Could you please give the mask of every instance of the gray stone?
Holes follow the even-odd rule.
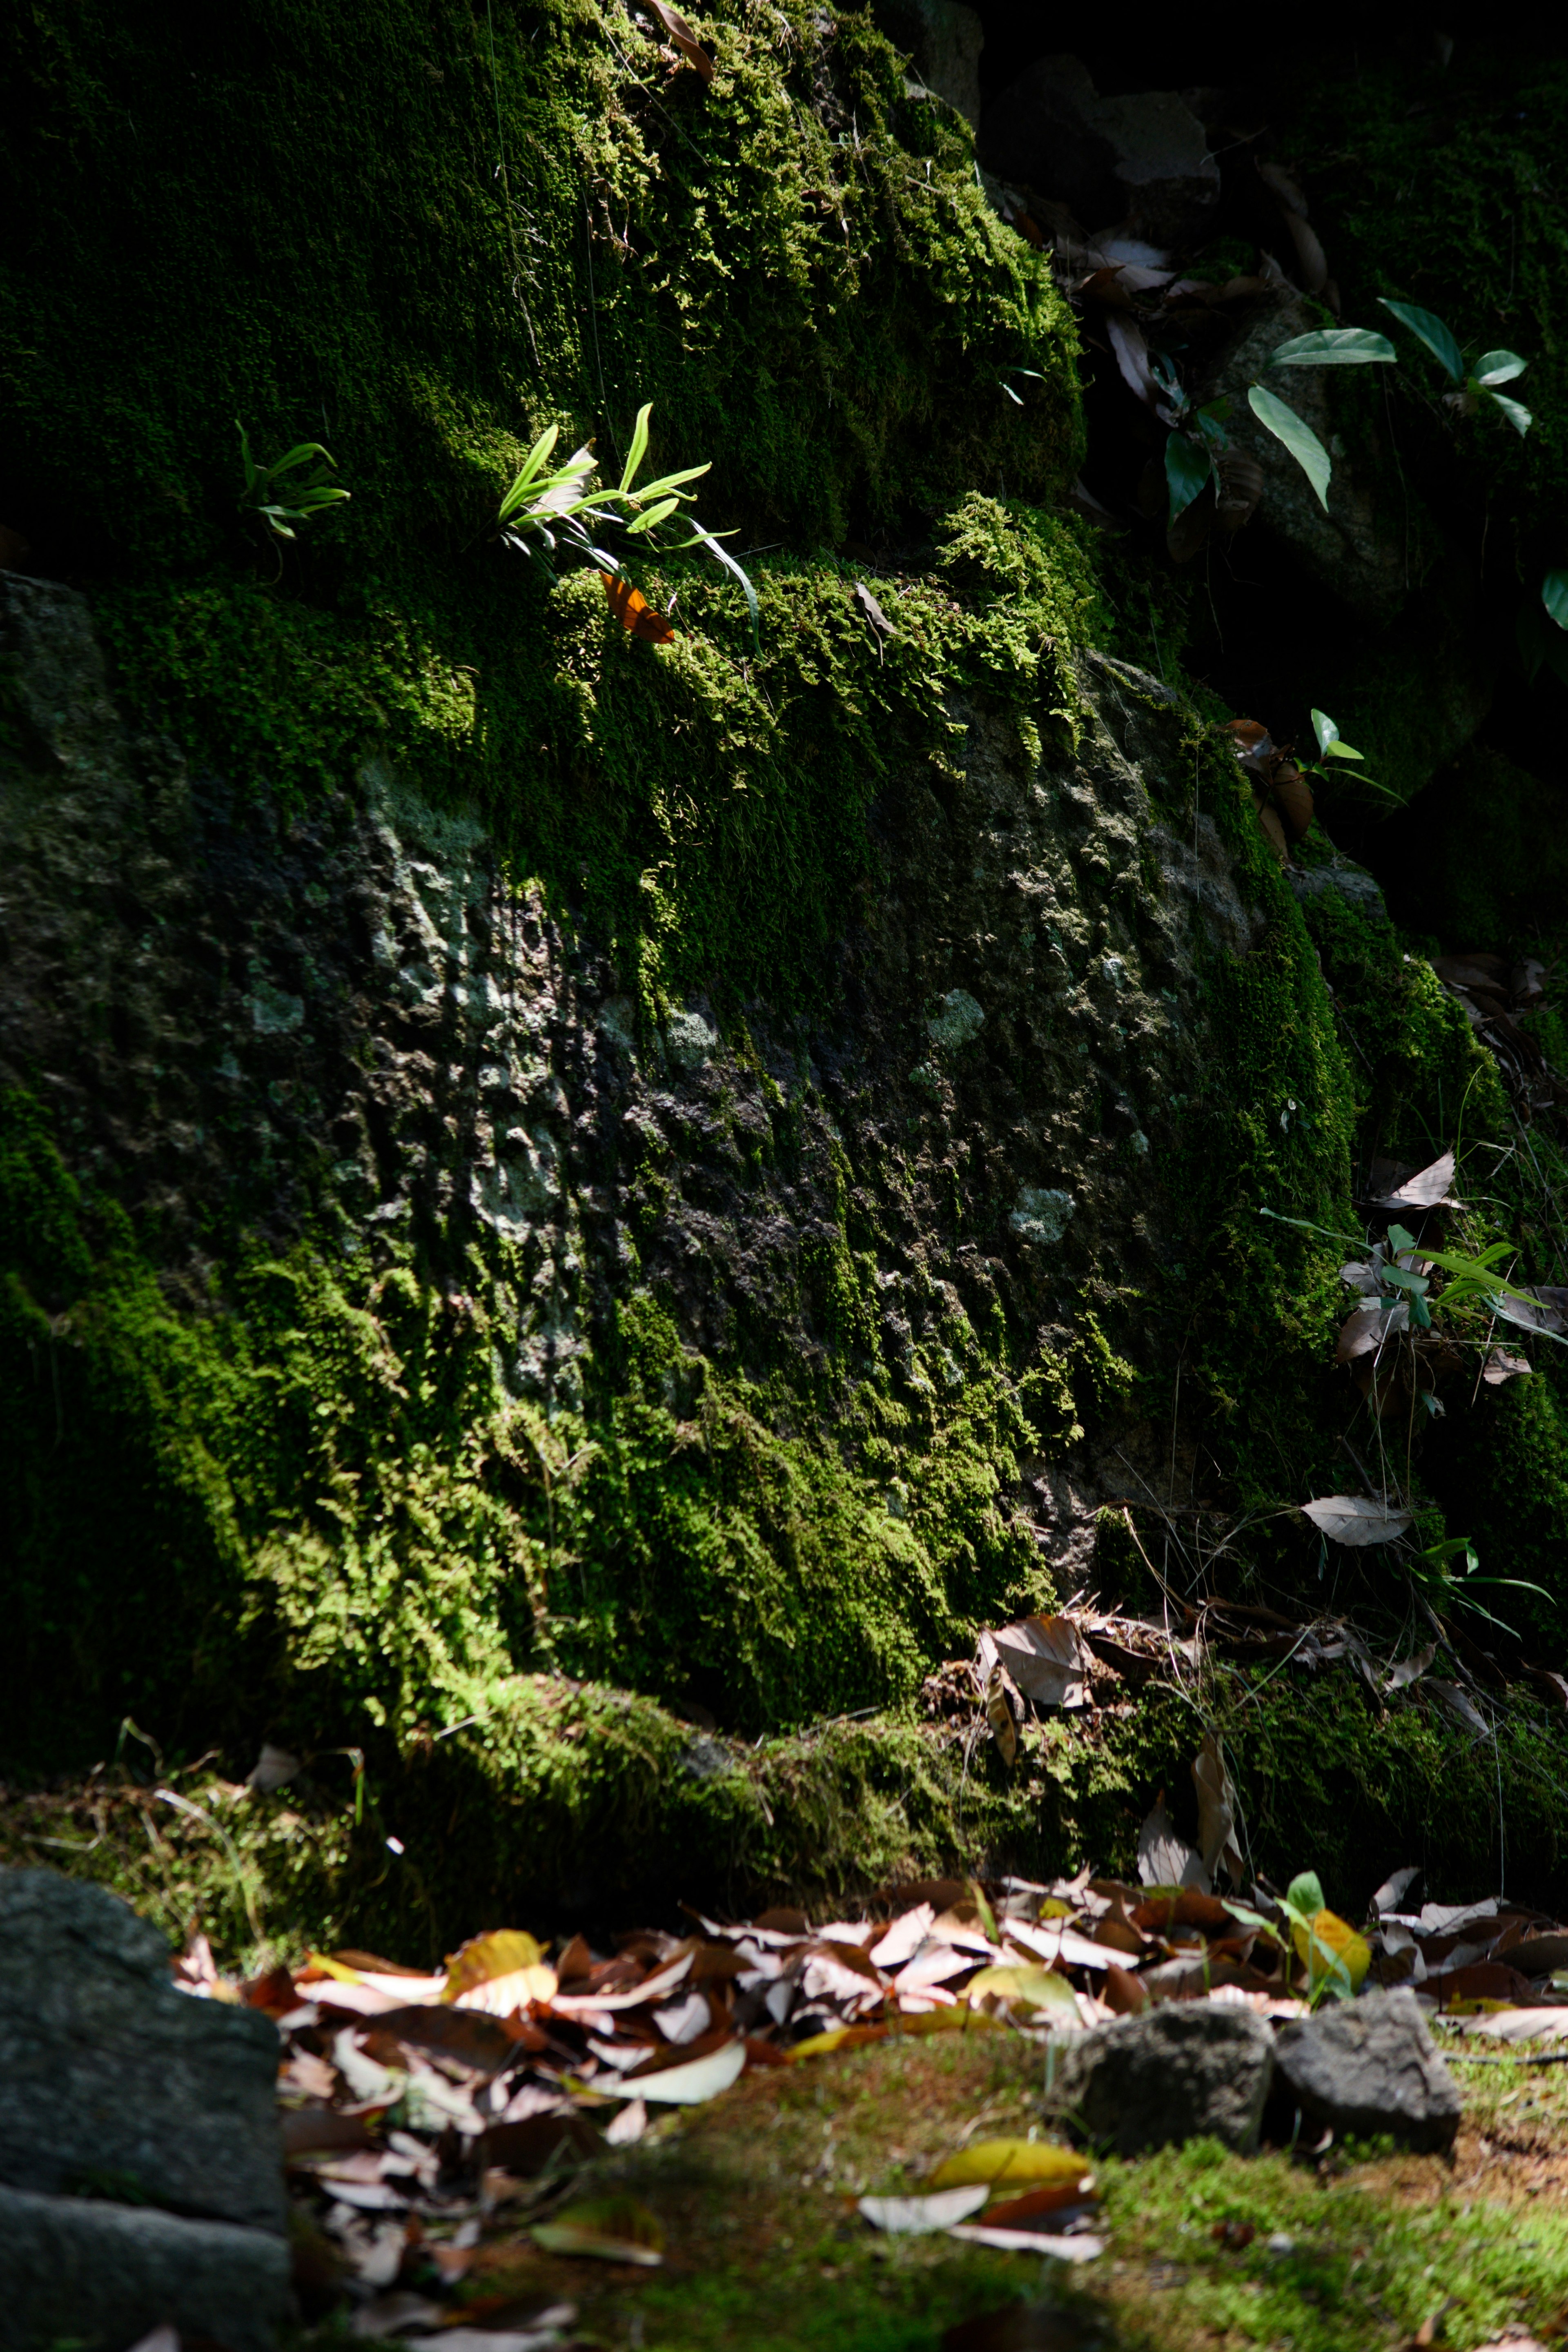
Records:
[[[1052,2097],[1091,2143],[1124,2157],[1205,2136],[1240,2152],[1255,2147],[1270,2080],[1273,2049],[1270,2029],[1247,2007],[1198,2000],[1167,2003],[1141,2015],[1092,2030],[1068,2046],[1056,2074]]]
[[[42,2352],[53,2344],[68,2342],[83,2352],[121,2352],[161,2324],[221,2344],[226,2352],[272,2352],[279,2329],[291,2315],[289,2259],[285,2241],[268,2232],[221,2223],[184,2220],[148,2208],[24,2193],[0,2187],[0,2352]]]
[[[1406,1989],[1341,2004],[1282,2028],[1275,2049],[1279,2081],[1305,2115],[1342,2133],[1368,2137],[1391,2133],[1418,2151],[1444,2151],[1453,2143],[1460,2114],[1460,2093],[1432,2040],[1419,2005]]]
[[[1354,911],[1372,921],[1385,925],[1390,921],[1380,885],[1370,872],[1336,851],[1325,862],[1309,866],[1294,864],[1285,868],[1285,879],[1300,902],[1338,895]]]
[[[174,1988],[163,1937],[107,1890],[38,1870],[0,1870],[0,2181],[33,2192],[96,2191],[281,2234],[286,2227],[286,2203],[275,2099],[279,2042],[275,2027],[259,2012],[193,1997]]]
[[[1004,181],[1018,182],[1068,207],[1090,231],[1119,223],[1160,247],[1184,243],[1200,233],[1219,195],[1220,175],[1202,124],[1178,93],[1150,92],[1101,99],[1082,60],[1070,55],[1039,58],[986,107],[981,128],[980,156],[985,169]]]
[[[976,11],[953,0],[899,0],[883,12],[889,36],[909,50],[918,80],[926,91],[947,102],[974,129],[978,128],[981,108],[979,60],[984,40],[983,22]]]

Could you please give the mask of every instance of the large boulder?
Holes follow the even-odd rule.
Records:
[[[231,2352],[269,2352],[290,2310],[289,2260],[286,2242],[269,2232],[222,2223],[183,2220],[156,2210],[76,2198],[32,2195],[0,2188],[0,2352],[40,2352],[40,2348],[68,2342],[79,2352],[120,2352],[162,2325],[175,2327],[185,2339],[205,2338]]]
[[[0,1870],[0,2182],[32,2192],[99,2194],[282,2235],[286,2226],[286,2202],[275,2102],[279,2042],[274,2025],[258,2012],[190,1997],[174,1989],[163,1937],[107,1890],[38,1870]]]
[[[1069,2045],[1055,2074],[1054,2099],[1090,2143],[1126,2157],[1197,2137],[1213,2137],[1232,2149],[1247,2152],[1256,2145],[1271,2075],[1272,2039],[1268,2024],[1239,2002],[1169,2002],[1141,2015],[1092,2030]]]
[[[1460,2093],[1435,2045],[1414,1994],[1401,1990],[1335,2007],[1282,2028],[1274,2053],[1279,2085],[1306,2116],[1342,2133],[1366,2137],[1392,2134],[1419,2151],[1446,2150],[1453,2144],[1460,2114]]]

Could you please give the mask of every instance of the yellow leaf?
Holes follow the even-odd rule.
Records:
[[[904,2015],[898,2020],[896,2030],[913,2035],[929,2035],[955,2031],[961,2032],[988,2030],[997,2027],[1001,2021],[984,2011],[974,2011],[964,2001],[949,2005],[945,2004],[931,2011]]]
[[[557,1988],[556,1973],[544,1964],[542,1949],[535,1938],[525,1931],[498,1930],[468,1940],[447,1962],[447,1980],[441,1995],[442,2002],[481,2008],[504,2015],[531,2000],[550,2000]]]
[[[1082,2179],[1090,2168],[1079,2152],[1043,2141],[1004,2138],[975,2142],[943,2161],[930,2177],[928,2188],[937,2189],[979,2183],[1013,2186],[1066,2179]]]
[[[806,2038],[790,2047],[785,2054],[790,2062],[827,2053],[845,2047],[854,2047],[885,2037],[889,2028],[879,2023],[837,2027]]]
[[[965,1996],[972,2003],[987,1999],[1005,2000],[1018,2007],[1035,2009],[1059,2008],[1078,2020],[1076,1998],[1066,1978],[1050,1969],[1023,1965],[998,1965],[983,1968],[965,1988]]]
[[[337,1981],[357,1984],[362,1981],[360,1971],[326,1955],[311,1950],[306,1956],[306,1967],[321,1971]]]
[[[1310,1938],[1306,1926],[1299,1922],[1292,1923],[1292,1941],[1299,1959],[1308,1967],[1310,1979],[1315,1985],[1333,1974],[1329,1961],[1325,1958],[1323,1946],[1345,1965],[1352,1991],[1358,1990],[1368,1969],[1372,1956],[1368,1944],[1350,1925],[1326,1908],[1316,1913],[1310,1920]]]

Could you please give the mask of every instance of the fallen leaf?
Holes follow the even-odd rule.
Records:
[[[1076,1626],[1064,1615],[1034,1616],[981,1634],[978,1655],[982,1671],[988,1674],[996,1662],[1003,1664],[1017,1690],[1038,1705],[1073,1708],[1085,1705],[1084,1678],[1090,1660]]]
[[[1491,1301],[1496,1315],[1521,1328],[1561,1335],[1568,1330],[1568,1287],[1543,1286],[1521,1286],[1529,1295],[1521,1297],[1499,1292]]]
[[[984,2207],[991,2192],[984,2183],[952,2187],[942,2193],[910,2198],[862,2197],[857,2209],[872,2226],[890,2234],[921,2235],[944,2231]]]
[[[1457,1685],[1436,1677],[1427,1676],[1426,1686],[1444,1708],[1468,1729],[1484,1738],[1491,1737],[1491,1728],[1471,1701]]]
[[[521,2330],[459,2326],[443,2328],[437,2335],[405,2336],[400,2340],[413,2352],[546,2352],[546,2347],[563,2342],[558,2329],[534,2326]]]
[[[993,1998],[1020,2008],[1040,2011],[1053,2009],[1071,2012],[1075,2025],[1078,2021],[1076,1997],[1067,1977],[1040,1967],[1003,1965],[983,1968],[963,1990],[963,1997],[971,2002]]]
[[[1017,2226],[1047,2212],[1066,2210],[1077,2204],[1091,2205],[1100,2203],[1092,2173],[1086,2173],[1081,2179],[1042,2183],[1018,2196],[997,2199],[994,2192],[985,2217],[989,2224],[1001,2227]]]
[[[1017,1696],[1005,1667],[999,1663],[992,1665],[985,1685],[985,1706],[988,1723],[1005,1765],[1010,1769],[1016,1760],[1017,1752],[1017,1729],[1022,1711]]]
[[[1282,866],[1289,864],[1289,847],[1281,819],[1273,808],[1267,804],[1258,809],[1258,822],[1278,861]]]
[[[300,2108],[285,2109],[279,2117],[284,2158],[315,2151],[367,2149],[372,2144],[369,2125],[364,2116],[348,2114],[324,2105],[314,2105]]]
[[[131,2352],[181,2352],[181,2340],[178,2332],[169,2325],[160,2325],[145,2335],[131,2348]]]
[[[1531,1375],[1532,1369],[1526,1359],[1500,1347],[1495,1346],[1488,1349],[1482,1364],[1482,1380],[1489,1386],[1499,1386],[1512,1379]]]
[[[563,2209],[547,2222],[535,2225],[531,2233],[536,2245],[557,2254],[589,2256],[654,2268],[663,2263],[664,2232],[657,2217],[644,2205],[629,2197],[582,2202]],[[450,2347],[449,2336],[441,2339]]]
[[[1314,800],[1311,789],[1305,777],[1293,761],[1282,761],[1275,772],[1271,783],[1272,797],[1289,838],[1293,842],[1302,840],[1310,826],[1314,813]]]
[[[618,2147],[635,2145],[646,2132],[648,2119],[646,2103],[640,2098],[631,2101],[618,2112],[606,2127],[605,2137],[608,2146]]]
[[[1384,1686],[1384,1694],[1390,1694],[1408,1686],[1426,1673],[1436,1654],[1435,1643],[1394,1664]]]
[[[884,637],[891,637],[895,633],[893,625],[889,620],[879,602],[863,582],[857,581],[855,590],[857,600],[866,616],[879,635]]]
[[[711,81],[714,70],[713,62],[702,48],[688,21],[666,0],[647,0],[647,4],[666,31],[674,46],[700,74],[705,83]]]
[[[1373,1915],[1379,1916],[1396,1910],[1404,1898],[1421,1875],[1421,1865],[1407,1865],[1394,1872],[1383,1883],[1371,1898],[1369,1908]]]
[[[499,2167],[518,2177],[528,2178],[560,2161],[585,2161],[602,2153],[604,2137],[585,2115],[569,2111],[532,2116],[519,2121],[495,2123],[486,2131],[481,2145],[481,2160],[486,2167]]]
[[[1309,293],[1321,294],[1326,285],[1329,274],[1326,257],[1321,243],[1309,222],[1300,212],[1290,208],[1285,212],[1286,226],[1295,246],[1305,289]]]
[[[544,2036],[537,2032],[518,2033],[510,2021],[475,2010],[421,2005],[383,2012],[374,2021],[376,2029],[413,2049],[423,2050],[487,2074],[496,2074],[515,2062],[524,2049],[545,2047]]]
[[[1223,533],[1233,534],[1248,523],[1261,499],[1264,487],[1264,474],[1258,463],[1245,452],[1234,447],[1219,452],[1214,459],[1218,486],[1215,509],[1215,524]]]
[[[1160,388],[1152,373],[1147,343],[1141,327],[1113,311],[1106,313],[1105,325],[1121,376],[1136,395],[1152,406],[1158,406],[1161,398]]]
[[[1246,1876],[1245,1865],[1236,1835],[1239,1810],[1236,1792],[1225,1766],[1223,1746],[1215,1732],[1207,1731],[1191,1768],[1198,1800],[1199,1847],[1204,1866],[1212,1883],[1221,1861],[1234,1887],[1241,1887]]]
[[[1108,1966],[1102,1997],[1106,2005],[1117,2015],[1140,2015],[1149,2005],[1150,1996],[1146,1988],[1142,1986],[1137,1975],[1113,1963]]]
[[[931,2188],[938,2189],[984,2182],[994,2189],[1005,2182],[1009,2186],[1068,2179],[1082,2180],[1092,2169],[1079,2151],[1045,2141],[1008,2137],[975,2141],[942,2161],[930,2176]]]
[[[1450,1150],[1430,1165],[1405,1179],[1395,1191],[1377,1201],[1376,1206],[1390,1211],[1427,1209],[1440,1205],[1458,1206],[1449,1193],[1456,1171],[1456,1154]]]
[[[1352,1991],[1358,1991],[1372,1959],[1370,1945],[1346,1922],[1326,1908],[1318,1910],[1308,1923],[1292,1922],[1291,1937],[1295,1952],[1314,1982],[1329,1972],[1329,1964],[1324,1958],[1321,1948],[1325,1946],[1346,1969]]]
[[[675,2065],[624,2077],[636,2097],[659,2104],[703,2104],[730,2087],[743,2071],[746,2061],[745,2045],[739,2040],[732,2040],[700,2057]]]
[[[858,2046],[885,2038],[890,2029],[883,2023],[839,2026],[810,2036],[792,2045],[784,2055],[791,2063],[806,2058],[827,2054],[840,2049]]]
[[[628,633],[644,641],[661,646],[672,642],[677,635],[668,616],[658,612],[629,581],[601,571],[600,574],[612,613]]]
[[[1140,1830],[1138,1854],[1139,1875],[1142,1885],[1170,1887],[1185,1885],[1208,1892],[1208,1877],[1200,1854],[1181,1837],[1165,1808],[1163,1791]]]
[[[1387,1336],[1408,1328],[1408,1305],[1402,1299],[1393,1307],[1386,1310],[1372,1305],[1356,1308],[1341,1328],[1336,1347],[1336,1361],[1344,1365],[1377,1352]]]
[[[1301,1507],[1305,1517],[1326,1537],[1347,1547],[1361,1548],[1394,1541],[1414,1525],[1413,1514],[1365,1496],[1335,1496],[1310,1501]]]
[[[296,1776],[302,1768],[301,1759],[286,1749],[264,1742],[257,1763],[248,1777],[247,1785],[259,1795],[271,1794]]]
[[[1104,2251],[1104,2240],[1089,2233],[1058,2236],[998,2228],[984,2222],[954,2225],[947,2234],[956,2239],[1005,2251],[1035,2254],[1074,2263],[1084,2263],[1098,2258]]]
[[[1213,2227],[1211,2234],[1217,2242],[1234,2250],[1241,2250],[1251,2243],[1257,2233],[1256,2225],[1249,2221],[1231,2218],[1216,2222]]]

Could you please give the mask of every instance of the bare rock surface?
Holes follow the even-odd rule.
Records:
[[[1101,98],[1083,61],[1071,55],[1040,57],[989,104],[983,118],[980,152],[985,168],[1004,181],[1020,182],[1067,205],[1091,229],[1121,220],[1157,246],[1179,244],[1196,236],[1219,196],[1220,174],[1202,123],[1179,93],[1157,91]]]
[[[1391,2133],[1418,2151],[1442,2151],[1452,2146],[1460,2116],[1460,2094],[1431,2037],[1418,2003],[1409,1990],[1400,1990],[1338,2006],[1284,2027],[1278,2039],[1275,2061],[1281,2086],[1305,2115],[1342,2133],[1371,2136]]]
[[[1094,2146],[1108,2147],[1123,2157],[1205,2136],[1242,2153],[1255,2147],[1272,2072],[1273,2046],[1269,2027],[1248,2008],[1235,2004],[1196,2000],[1166,2003],[1145,2013],[1090,2031],[1068,2046],[1056,2074],[1053,2099]]]
[[[281,2236],[287,2222],[276,2105],[277,2029],[258,2012],[193,1998],[174,1988],[163,1937],[108,1891],[42,1870],[0,1870],[0,2183],[41,2195],[101,2195]]]
[[[173,2326],[187,2340],[199,2337],[221,2343],[226,2352],[271,2352],[290,2305],[289,2254],[285,2240],[267,2231],[179,2219],[162,2211],[79,2198],[34,2195],[0,2187],[0,2352],[41,2352],[39,2348],[69,2343],[75,2352],[121,2352],[159,2326]]]

